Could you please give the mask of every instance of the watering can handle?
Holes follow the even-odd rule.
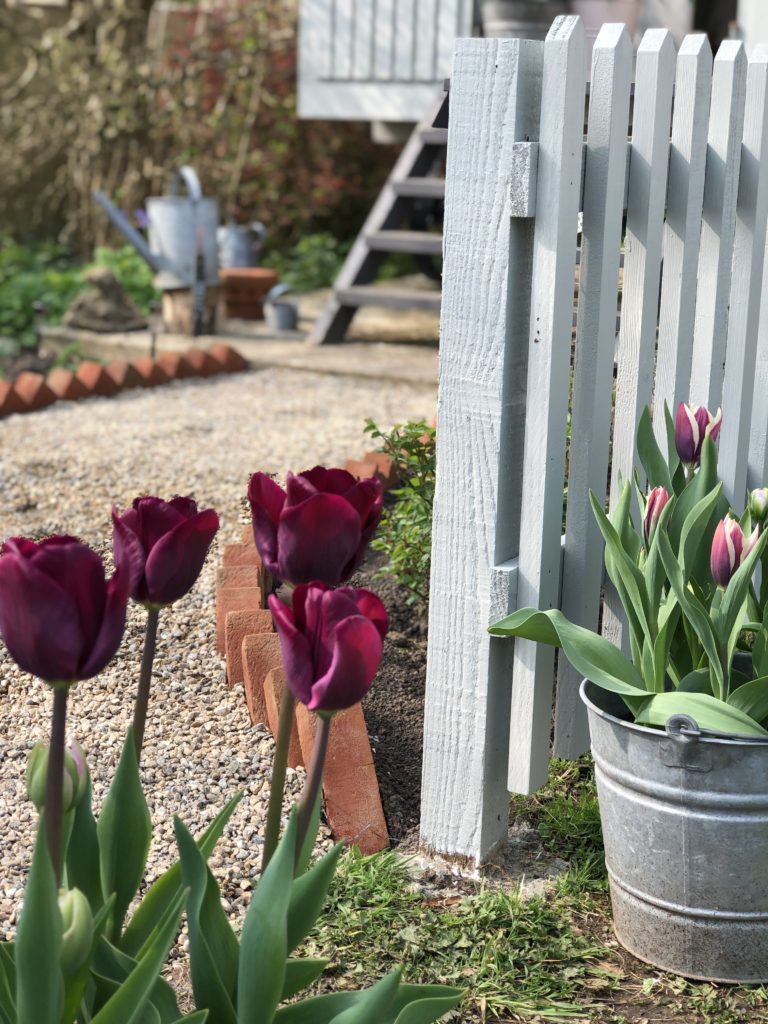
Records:
[[[182,167],[174,171],[171,180],[171,195],[177,195],[179,191],[179,178],[183,178],[189,197],[194,201],[200,201],[203,197],[201,185],[198,176],[192,167],[188,165],[183,165]]]

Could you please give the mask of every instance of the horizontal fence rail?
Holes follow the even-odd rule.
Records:
[[[587,111],[583,29],[577,17],[557,19],[545,42],[459,39],[452,71],[445,211],[437,488],[435,502],[422,798],[422,842],[435,849],[480,861],[507,837],[508,791],[532,792],[546,781],[550,754],[574,758],[588,748],[586,717],[578,699],[579,677],[563,657],[558,659],[553,718],[553,658],[550,649],[489,637],[488,624],[522,605],[560,607],[571,620],[596,630],[601,609],[603,634],[622,643],[621,614],[602,572],[603,547],[588,502],[589,489],[612,504],[636,462],[635,437],[641,411],[649,404],[661,446],[667,444],[663,410],[685,399],[723,409],[719,465],[728,499],[741,508],[748,488],[768,483],[768,301],[762,303],[768,205],[768,52],[758,48],[748,62],[740,42],[724,42],[714,60],[704,35],[688,35],[676,53],[668,31],[649,30],[635,55],[625,26],[604,25],[594,46]]]

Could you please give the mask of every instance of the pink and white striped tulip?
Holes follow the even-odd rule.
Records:
[[[726,587],[737,570],[757,542],[759,535],[758,526],[747,538],[738,521],[730,516],[726,516],[717,526],[712,543],[710,562],[711,573],[716,584],[721,587]]]
[[[646,543],[650,543],[652,531],[659,519],[663,509],[669,501],[669,495],[666,489],[662,486],[655,486],[649,493],[647,497],[646,502],[643,526]]]
[[[684,464],[698,466],[700,462],[702,446],[706,436],[711,436],[714,442],[718,436],[722,419],[722,412],[719,408],[713,416],[706,407],[698,405],[690,405],[681,402],[678,407],[675,422],[675,444],[678,456]]]

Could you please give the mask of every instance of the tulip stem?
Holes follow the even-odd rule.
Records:
[[[318,716],[318,721],[315,733],[312,756],[306,783],[299,807],[296,849],[296,857],[297,863],[301,854],[308,831],[322,782],[324,765],[327,751],[332,715],[327,713]]]
[[[149,700],[152,674],[156,645],[157,632],[160,608],[151,606],[147,610],[147,622],[138,689],[134,710],[133,727],[134,738],[137,760],[140,764]]]
[[[295,697],[287,685],[283,687],[280,706],[278,731],[273,762],[269,802],[262,860],[262,875],[265,870],[278,844],[289,746],[294,719]]]
[[[60,884],[63,810],[63,780],[67,701],[68,689],[63,686],[54,688],[53,707],[51,725],[51,741],[49,751],[44,808],[44,813],[47,843],[57,886]]]

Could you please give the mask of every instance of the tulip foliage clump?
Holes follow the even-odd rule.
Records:
[[[599,635],[568,621],[558,610],[520,609],[490,628],[496,636],[516,636],[561,647],[573,666],[594,684],[620,695],[637,723],[662,728],[673,714],[689,714],[702,730],[726,736],[768,737],[768,489],[754,489],[740,515],[730,508],[717,475],[717,440],[722,414],[680,402],[674,421],[667,409],[667,457],[658,448],[647,408],[640,422],[636,447],[649,489],[644,491],[638,471],[634,481],[640,522],[633,516],[631,483],[626,481],[610,516],[592,493],[592,508],[605,542],[605,567],[624,609],[631,659]]]
[[[114,572],[108,579],[100,556],[72,536],[7,540],[0,551],[0,634],[17,665],[48,683],[52,690],[51,740],[32,749],[27,770],[27,792],[41,816],[15,942],[0,943],[0,1024],[299,1024],[304,1021],[373,1024],[434,1021],[457,1004],[462,992],[444,986],[402,985],[398,969],[367,990],[295,998],[321,975],[326,962],[292,955],[315,924],[332,879],[342,845],[311,864],[318,825],[323,764],[334,713],[356,704],[371,686],[380,661],[388,616],[379,598],[369,591],[342,586],[362,559],[381,514],[381,490],[376,480],[357,481],[342,470],[319,468],[289,477],[286,492],[263,474],[255,473],[249,488],[255,543],[289,603],[271,594],[269,600],[280,639],[287,678],[274,761],[262,869],[240,935],[232,930],[207,861],[242,795],[237,793],[196,839],[178,818],[174,821],[179,861],[150,884],[139,901],[151,838],[151,821],[139,774],[160,615],[194,587],[220,523],[213,509],[199,511],[192,498],[138,497],[125,513],[112,509]],[[146,634],[131,724],[117,768],[97,819],[93,811],[90,775],[80,744],[65,742],[69,690],[99,674],[116,654],[123,636],[129,598],[146,609]],[[319,720],[305,792],[280,835],[288,747],[295,700],[303,701]],[[160,974],[186,911],[194,1011],[182,1015],[174,991]]]

